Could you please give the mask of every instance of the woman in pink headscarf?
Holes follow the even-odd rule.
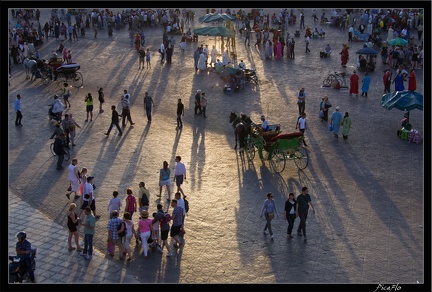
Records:
[[[280,41],[278,40],[276,47],[276,60],[280,60],[281,59],[282,51],[282,46]]]

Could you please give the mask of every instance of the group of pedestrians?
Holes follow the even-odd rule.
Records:
[[[293,239],[292,232],[294,228],[295,219],[299,217],[300,221],[297,230],[297,236],[303,236],[305,242],[307,241],[306,226],[306,221],[308,214],[309,208],[312,208],[313,213],[315,214],[315,209],[312,203],[312,200],[307,187],[302,187],[302,192],[298,195],[296,200],[294,193],[289,193],[289,197],[284,206],[284,220],[288,221],[287,235],[287,239]],[[279,212],[276,206],[273,194],[270,192],[266,194],[267,198],[264,202],[261,210],[260,217],[265,217],[266,223],[263,232],[266,235],[270,235],[270,239],[274,239],[274,235],[271,224],[272,220],[279,217]]]
[[[157,197],[161,198],[163,186],[167,188],[167,200],[173,210],[171,215],[163,211],[163,204],[159,203],[156,211],[153,215],[153,219],[149,219],[150,199],[150,192],[143,181],[138,184],[138,194],[136,198],[132,189],[127,187],[123,219],[119,218],[122,205],[122,200],[118,198],[119,192],[113,190],[113,197],[109,201],[107,208],[109,212],[107,250],[109,255],[114,256],[114,249],[118,247],[120,260],[127,254],[129,262],[132,258],[131,249],[131,240],[134,235],[137,244],[142,243],[144,258],[147,258],[150,243],[155,242],[150,246],[156,248],[162,253],[165,246],[168,252],[167,257],[172,256],[171,248],[167,241],[168,231],[175,242],[174,247],[179,248],[184,244],[179,236],[185,234],[184,221],[188,208],[185,194],[181,186],[186,178],[186,168],[181,160],[181,156],[175,156],[176,165],[172,179],[175,183],[177,190],[173,199],[171,199],[171,174],[167,161],[163,161],[163,166],[160,170],[159,181],[159,193]],[[81,251],[81,255],[90,260],[93,252],[93,238],[96,221],[102,216],[96,214],[96,203],[94,191],[96,187],[93,183],[94,176],[87,176],[88,171],[85,166],[80,171],[78,167],[78,158],[73,158],[68,168],[69,187],[66,196],[69,201],[74,193],[74,200],[80,199],[80,210],[78,215],[75,210],[77,206],[75,202],[70,203],[67,213],[67,225],[69,233],[68,240],[68,251],[76,250]],[[84,246],[79,246],[79,226],[84,226]],[[136,212],[140,215],[136,230],[134,226],[133,216]],[[74,238],[75,247],[71,245]],[[81,217],[84,211],[85,218]],[[169,227],[172,220],[172,228]],[[121,226],[122,222],[126,224]]]

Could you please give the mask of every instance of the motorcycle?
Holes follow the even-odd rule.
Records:
[[[10,263],[9,264],[9,283],[21,283],[26,280],[29,279],[29,275],[28,268],[30,268],[34,271],[36,268],[36,260],[35,262],[36,254],[36,248],[33,248],[30,253],[31,263],[31,267],[28,267],[23,259],[16,256],[9,256]]]
[[[50,120],[54,120],[58,122],[61,122],[62,118],[62,112],[56,113],[54,115],[53,111],[52,113],[53,105],[50,105],[49,109],[48,110],[48,116]]]
[[[253,68],[249,69],[244,69],[245,77],[245,81],[250,83],[254,82],[257,86],[258,84],[258,80],[255,69],[251,69]]]

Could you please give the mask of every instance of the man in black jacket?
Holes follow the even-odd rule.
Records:
[[[65,133],[62,133],[58,136],[60,137],[55,138],[54,145],[54,151],[57,157],[58,157],[57,166],[57,170],[59,170],[63,169],[62,164],[64,160],[64,156],[65,152],[64,148],[65,146]]]
[[[117,111],[116,112],[116,108],[113,104],[111,108],[112,110],[112,120],[110,126],[108,130],[105,134],[105,135],[109,135],[110,132],[114,125],[116,126],[119,132],[119,136],[123,135],[122,134],[122,131],[119,125],[119,115]]]

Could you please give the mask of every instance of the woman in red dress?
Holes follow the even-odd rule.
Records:
[[[409,74],[408,81],[408,90],[411,91],[415,91],[416,89],[416,74],[414,70],[415,69],[411,69],[410,76]]]
[[[349,55],[349,50],[348,52],[349,47],[345,44],[343,44],[343,48],[341,52],[340,51],[341,59],[341,65],[344,67],[346,67],[347,61],[348,63]]]

